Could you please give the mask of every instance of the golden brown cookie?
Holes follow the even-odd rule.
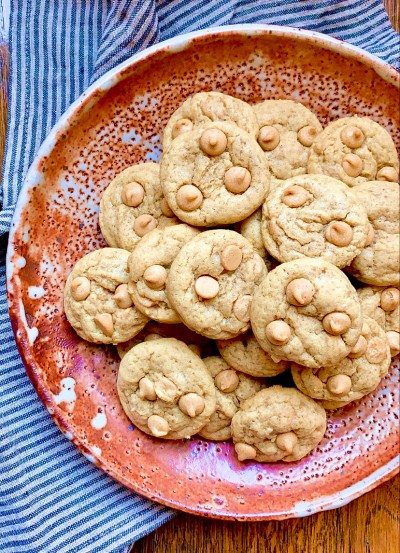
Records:
[[[332,122],[318,135],[311,148],[307,169],[307,173],[325,174],[343,181],[351,187],[367,181],[384,180],[392,182],[397,182],[399,174],[399,163],[394,143],[389,133],[380,125],[368,117],[353,116],[339,119]]]
[[[323,175],[300,175],[282,182],[271,190],[262,208],[261,232],[266,249],[275,258],[282,262],[305,257],[323,259],[341,268],[349,264],[364,248],[370,227],[366,210],[356,199],[348,186],[336,179]]]
[[[129,341],[117,344],[117,351],[121,360],[127,352],[139,343],[162,338],[176,338],[183,342],[195,353],[201,357],[206,357],[212,354],[215,349],[213,349],[213,343],[209,339],[194,332],[181,323],[177,324],[170,324],[158,323],[154,321],[149,321],[140,333]]]
[[[326,414],[324,409],[313,400],[295,389],[278,386],[273,386],[262,390],[252,397],[243,402],[240,409],[232,418],[231,429],[236,452],[240,461],[247,460],[254,460],[262,462],[272,462],[281,461],[290,462],[298,460],[306,456],[322,439],[326,429]]]
[[[160,183],[160,169],[157,163],[143,163],[129,167],[117,175],[111,182],[105,191],[100,202],[99,223],[101,231],[108,245],[113,247],[122,248],[131,252],[142,237],[155,228],[162,228],[179,223],[170,209],[163,195]]]
[[[247,217],[261,205],[267,195],[269,187],[269,172],[260,147],[254,138],[234,124],[225,122],[216,122],[198,128],[177,137],[163,156],[161,162],[161,182],[164,194],[172,210],[182,221],[195,226],[213,226],[234,223]]]
[[[358,295],[360,300],[363,313],[377,322],[385,332],[389,343],[392,357],[394,357],[400,353],[400,312],[399,308],[400,298],[400,289],[397,287],[386,287],[364,286],[357,290]]]
[[[165,288],[170,266],[183,245],[199,234],[199,230],[184,224],[159,229],[155,229],[142,238],[128,259],[129,279],[128,287],[137,308],[151,319],[159,322],[172,324],[180,322],[181,318],[175,310],[171,307],[166,294]]]
[[[365,315],[361,335],[349,355],[334,367],[311,369],[295,364],[291,365],[293,379],[298,389],[305,394],[322,402],[323,407],[330,409],[343,406],[361,398],[374,390],[379,384],[388,371],[391,361],[389,345],[384,331],[375,321]]]
[[[203,427],[199,433],[204,438],[216,441],[227,440],[231,438],[231,421],[233,416],[239,409],[241,402],[251,397],[265,386],[265,382],[255,379],[235,370],[227,364],[224,360],[217,356],[213,356],[204,359],[204,362],[214,381],[216,392],[216,411],[211,417],[210,421],[207,425]]]
[[[400,188],[397,183],[378,181],[362,183],[352,190],[358,202],[363,205],[366,210],[370,224],[370,232],[367,245],[353,261],[347,271],[362,282],[379,286],[400,286],[400,245],[399,224]]]
[[[126,414],[135,425],[143,431],[155,437],[167,439],[188,438],[199,431],[210,419],[216,408],[215,389],[213,380],[200,357],[191,351],[186,344],[173,338],[164,338],[144,342],[133,347],[122,359],[118,374],[117,389],[120,400]]]
[[[210,91],[197,93],[185,100],[181,106],[173,113],[164,130],[163,135],[163,151],[166,152],[174,139],[185,132],[189,132],[196,127],[206,124],[219,121],[224,122],[231,122],[241,128],[253,137],[257,137],[258,127],[256,117],[250,105],[240,99],[218,92]]]
[[[302,258],[280,265],[268,274],[254,292],[251,308],[251,323],[254,334],[260,345],[276,360],[284,359],[312,368],[318,368],[322,366],[334,366],[348,355],[360,336],[362,325],[361,305],[356,292],[346,275],[335,266],[321,259]]]
[[[196,332],[213,339],[228,339],[247,331],[250,325],[250,307],[253,293],[266,272],[265,264],[248,241],[235,231],[218,229],[202,232],[183,246],[170,267],[166,290],[169,301],[187,326]]]
[[[113,248],[104,248],[92,252],[86,255],[76,263],[66,282],[64,293],[64,307],[67,318],[79,336],[90,342],[107,344],[111,343],[116,344],[127,341],[140,332],[149,319],[136,309],[134,302],[128,292],[128,262],[129,252],[121,249]]]
[[[237,370],[255,377],[273,377],[283,372],[289,368],[289,362],[285,361],[274,362],[269,353],[263,350],[250,330],[246,333],[238,336],[229,340],[217,340],[217,347],[223,359],[232,367]]]
[[[302,104],[291,100],[266,100],[254,106],[254,110],[258,121],[258,142],[262,148],[270,169],[272,185],[281,180],[285,180],[294,176],[306,173],[310,148],[317,136],[322,130],[322,126],[315,115]]]

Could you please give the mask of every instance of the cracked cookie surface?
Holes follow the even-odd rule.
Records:
[[[231,421],[233,416],[239,409],[241,402],[249,398],[266,386],[266,383],[236,371],[218,356],[213,356],[204,359],[204,362],[214,381],[216,394],[216,411],[211,417],[210,421],[207,425],[203,427],[199,433],[203,438],[214,440],[227,440],[231,438]]]
[[[250,325],[250,307],[254,291],[266,273],[265,264],[248,241],[239,234],[233,231],[219,229],[202,232],[183,246],[170,267],[166,288],[169,301],[187,326],[196,332],[213,339],[228,339],[248,330]]]
[[[331,122],[316,138],[311,148],[307,169],[307,173],[325,174],[338,179],[350,186],[355,186],[367,181],[383,180],[397,182],[399,174],[399,162],[395,146],[389,133],[380,125],[368,117],[360,117],[354,116],[339,119]]]
[[[232,123],[214,122],[178,136],[163,156],[161,162],[161,184],[169,206],[179,219],[194,226],[211,226],[234,223],[246,218],[260,206],[268,193],[269,185],[269,172],[260,147],[254,138]]]
[[[387,373],[391,361],[389,344],[384,331],[374,320],[364,315],[364,320],[361,334],[357,342],[347,357],[338,363],[335,367],[314,369],[305,368],[296,364],[291,364],[291,370],[294,382],[299,390],[314,399],[320,400],[323,407],[330,409],[341,407],[366,395],[374,390]]]
[[[387,287],[363,286],[357,290],[358,295],[360,300],[363,313],[377,322],[385,332],[389,343],[392,357],[397,356],[400,352],[400,312],[399,308],[400,298],[400,289],[397,287]]]
[[[326,428],[326,414],[324,409],[313,400],[295,389],[278,386],[273,386],[262,390],[252,397],[244,401],[240,409],[233,417],[231,425],[233,438],[236,452],[240,461],[250,459],[262,462],[274,462],[281,461],[290,462],[298,460],[306,456],[323,438]]]
[[[251,106],[245,102],[237,98],[218,92],[211,91],[197,93],[190,97],[173,113],[164,130],[163,135],[163,151],[166,152],[175,138],[181,134],[191,131],[195,127],[218,121],[232,122],[255,138],[258,131],[258,126],[256,117]]]
[[[167,297],[165,288],[170,266],[183,245],[199,234],[198,230],[185,224],[181,224],[161,229],[155,229],[143,237],[131,254],[128,260],[129,276],[128,288],[137,308],[147,316],[156,321],[172,324],[180,322],[181,318],[171,306]]]
[[[229,340],[217,340],[217,347],[223,359],[232,367],[237,370],[256,377],[273,377],[283,372],[289,368],[289,362],[285,361],[274,362],[271,357],[259,344],[251,331],[238,336]]]
[[[379,286],[400,286],[400,247],[399,224],[400,186],[396,183],[375,181],[362,184],[354,188],[353,192],[358,202],[365,207],[372,229],[369,243],[352,262],[347,271],[362,282]]]
[[[111,343],[116,344],[130,339],[140,332],[149,318],[137,310],[128,292],[128,262],[129,252],[121,249],[113,248],[104,248],[89,253],[77,262],[67,280],[64,292],[64,307],[67,318],[79,336],[90,342],[107,344]]]
[[[199,431],[208,422],[216,407],[215,388],[212,378],[200,357],[191,351],[186,344],[173,338],[162,338],[141,343],[133,347],[122,359],[118,373],[117,388],[119,397],[125,412],[132,422],[144,432],[153,436],[166,439],[175,439],[188,438]]]
[[[103,195],[100,202],[99,223],[102,234],[109,246],[126,249],[131,252],[143,236],[155,228],[162,228],[179,223],[170,209],[163,195],[160,183],[160,168],[158,163],[143,163],[129,167],[117,175],[108,186]]]
[[[365,245],[370,227],[365,207],[357,201],[349,187],[336,179],[322,175],[301,175],[282,182],[272,189],[263,205],[261,228],[264,243],[268,252],[279,261],[284,262],[303,257],[321,258],[341,268],[349,264],[361,251]]]
[[[291,100],[266,100],[252,107],[258,120],[258,141],[264,152],[265,157],[269,166],[271,175],[271,182],[274,186],[282,180],[306,173],[310,148],[318,134],[322,131],[322,127],[316,116],[302,104]]]
[[[251,307],[251,323],[254,334],[260,345],[275,359],[284,359],[312,368],[334,365],[346,357],[359,338],[362,326],[361,305],[356,292],[346,275],[336,267],[326,261],[304,258],[281,264],[267,275],[255,291]]]

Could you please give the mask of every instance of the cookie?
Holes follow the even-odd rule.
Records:
[[[159,322],[172,324],[180,322],[181,318],[171,306],[166,295],[165,287],[171,263],[175,258],[183,245],[198,234],[198,230],[185,224],[181,224],[161,229],[156,229],[145,235],[135,248],[128,259],[129,277],[128,287],[137,308],[151,319]]]
[[[361,281],[370,284],[381,286],[400,286],[400,248],[399,221],[400,189],[398,183],[376,181],[361,184],[354,188],[353,192],[358,202],[363,205],[366,210],[371,227],[368,244],[352,262],[347,271]]]
[[[154,321],[149,321],[143,330],[132,339],[123,343],[117,344],[117,350],[118,354],[121,359],[125,356],[127,352],[139,343],[162,338],[175,338],[185,343],[191,351],[202,357],[206,357],[212,355],[215,351],[213,344],[209,339],[192,331],[182,324],[168,324],[158,323]]]
[[[249,241],[265,263],[268,271],[272,269],[277,264],[269,255],[265,247],[262,236],[261,230],[262,208],[258,208],[254,213],[237,225],[237,231]]]
[[[370,118],[353,116],[339,119],[332,122],[317,136],[311,148],[307,169],[308,173],[324,174],[338,179],[350,186],[355,186],[364,182],[379,180],[397,182],[399,175],[399,163],[394,143],[389,133],[380,125]]]
[[[322,127],[316,116],[302,104],[291,100],[266,100],[253,106],[258,122],[258,142],[263,150],[271,173],[271,183],[275,183],[307,172],[307,166],[310,148],[318,134],[322,131]]]
[[[218,229],[202,232],[183,246],[170,267],[166,288],[169,301],[187,326],[196,332],[213,339],[228,339],[247,331],[250,325],[250,306],[253,294],[266,272],[264,263],[249,242],[235,231]]]
[[[400,311],[399,307],[400,299],[400,289],[395,287],[381,287],[363,286],[357,290],[358,295],[360,300],[363,313],[377,322],[386,333],[390,348],[392,357],[394,357],[400,353]]]
[[[202,92],[195,94],[187,99],[172,115],[165,128],[163,134],[163,151],[166,152],[175,138],[184,133],[189,132],[195,128],[209,123],[221,121],[230,122],[236,125],[248,133],[255,138],[258,131],[258,124],[254,113],[252,107],[245,102],[241,100],[225,94],[211,91],[212,92]]]
[[[335,266],[321,259],[304,258],[281,264],[267,275],[254,292],[251,307],[251,323],[254,334],[259,343],[275,360],[284,359],[312,368],[318,368],[324,366],[334,366],[348,355],[360,336],[362,325],[361,305],[356,292],[346,275]]]
[[[261,348],[251,331],[238,336],[229,340],[217,340],[217,347],[222,358],[233,368],[244,373],[257,377],[273,377],[283,372],[289,368],[289,362],[285,361],[274,362],[269,354]]]
[[[304,257],[323,259],[341,268],[349,264],[362,250],[366,243],[370,226],[365,208],[357,201],[348,186],[338,180],[324,175],[300,175],[282,182],[270,191],[262,210],[261,232],[266,249],[272,256],[280,261],[285,262]]]
[[[64,291],[64,307],[67,319],[80,337],[90,342],[108,344],[116,344],[127,341],[140,332],[149,319],[136,309],[134,302],[128,292],[128,262],[129,252],[121,249],[113,248],[104,248],[89,253],[77,262],[67,280]]]
[[[252,397],[244,401],[240,409],[232,418],[231,429],[236,452],[240,461],[249,459],[262,462],[273,462],[282,461],[289,462],[296,461],[306,456],[323,438],[326,428],[326,414],[324,409],[314,401],[297,390],[278,386],[274,386],[262,390]]]
[[[234,223],[244,219],[252,213],[263,203],[269,188],[269,171],[261,149],[254,138],[232,123],[216,122],[195,129],[177,137],[163,156],[161,162],[161,182],[164,194],[170,207],[179,219],[194,226],[213,226]]]
[[[202,428],[199,434],[204,438],[216,441],[227,440],[231,438],[231,421],[233,416],[239,409],[241,402],[249,398],[266,386],[261,380],[257,380],[235,370],[227,364],[224,360],[217,356],[213,356],[204,359],[204,362],[214,381],[216,393],[216,411],[211,417],[210,422]]]
[[[291,365],[292,377],[298,389],[305,394],[317,400],[322,400],[322,406],[329,409],[343,406],[361,398],[374,390],[379,384],[388,371],[391,361],[389,345],[385,333],[377,323],[365,315],[361,335],[349,355],[334,367],[327,368],[311,369],[295,364]]]
[[[159,165],[155,163],[144,163],[129,167],[117,175],[111,182],[105,191],[100,201],[99,223],[102,234],[109,246],[126,249],[131,252],[142,237],[155,228],[162,228],[179,223],[170,209],[163,195],[160,183],[160,172]]]
[[[182,342],[173,338],[164,338],[144,342],[133,347],[123,358],[120,365],[117,382],[117,391],[124,410],[129,418],[139,429],[152,436],[167,439],[175,439],[188,438],[199,431],[210,419],[216,408],[215,388],[213,380],[203,361]]]

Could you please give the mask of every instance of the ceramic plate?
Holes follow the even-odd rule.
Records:
[[[313,110],[324,124],[338,117],[357,114],[372,117],[398,139],[398,73],[368,53],[325,36],[289,28],[248,25],[222,28],[185,35],[144,51],[108,73],[81,96],[61,119],[43,145],[27,176],[13,221],[7,261],[10,313],[17,343],[29,375],[39,395],[61,430],[88,458],[120,482],[140,494],[170,506],[193,513],[223,518],[250,519],[275,519],[307,515],[317,511],[337,507],[358,496],[394,475],[398,467],[398,362],[374,393],[330,416],[326,436],[317,449],[305,459],[291,464],[238,463],[230,443],[213,443],[197,438],[180,442],[157,441],[133,427],[121,409],[116,393],[118,358],[113,348],[92,345],[79,339],[65,319],[62,300],[64,283],[75,262],[88,252],[105,245],[98,229],[98,207],[102,192],[117,173],[133,163],[160,160],[160,134],[171,114],[187,96],[205,89],[221,91],[254,103],[266,98],[299,100]]]

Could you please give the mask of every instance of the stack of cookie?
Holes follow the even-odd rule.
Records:
[[[105,191],[100,204],[100,229],[109,247],[89,253],[76,264],[68,278],[65,290],[65,310],[68,320],[82,338],[91,342],[116,345],[121,359],[117,387],[122,406],[133,424],[151,436],[168,439],[188,438],[197,433],[208,440],[233,440],[238,458],[266,462],[299,460],[320,443],[326,428],[326,409],[337,409],[374,391],[389,369],[391,357],[399,354],[399,210],[398,161],[393,141],[385,129],[367,117],[350,117],[331,122],[325,129],[308,108],[290,100],[267,100],[255,106],[218,92],[201,92],[187,99],[171,117],[163,133],[163,154],[160,165],[151,162],[133,166],[116,176]],[[276,382],[284,372],[291,374],[284,387]]]

